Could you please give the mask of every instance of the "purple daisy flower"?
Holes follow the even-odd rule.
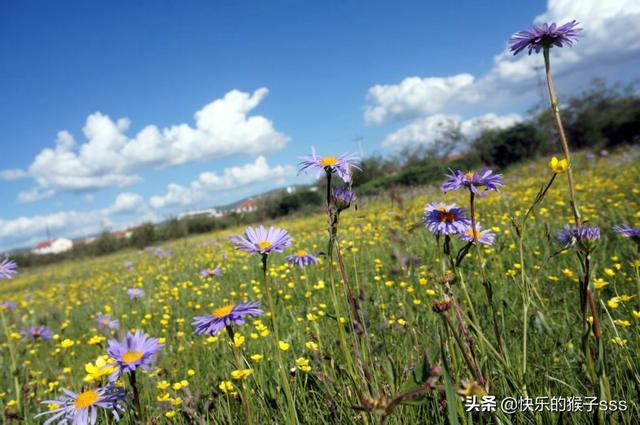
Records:
[[[109,314],[105,314],[99,313],[96,317],[95,321],[98,328],[102,330],[113,330],[119,328],[119,324],[118,320],[113,320]]]
[[[541,49],[555,46],[559,47],[572,46],[576,43],[582,29],[576,27],[580,24],[574,20],[558,27],[556,23],[544,23],[538,26],[534,26],[516,33],[509,40],[510,49],[515,55],[527,48],[529,56],[534,50],[537,55]]]
[[[344,182],[350,182],[351,168],[359,168],[357,165],[360,159],[354,154],[344,153],[338,156],[330,156],[320,157],[316,155],[315,147],[311,147],[311,156],[306,156],[300,157],[301,161],[299,165],[298,174],[302,172],[306,172],[310,170],[315,170],[317,173],[316,179],[324,172],[329,171],[332,173],[336,173]]]
[[[0,311],[6,311],[15,310],[17,306],[16,305],[16,304],[10,301],[5,301],[0,303]]]
[[[34,341],[38,340],[42,340],[49,341],[53,336],[53,332],[44,326],[40,325],[32,326],[26,329],[21,332],[22,336],[26,338]]]
[[[287,231],[282,229],[271,226],[267,231],[261,224],[258,228],[251,227],[247,227],[245,231],[244,235],[233,235],[230,240],[237,248],[252,254],[258,253],[263,255],[267,255],[272,252],[281,252],[287,247],[291,245],[292,241],[290,236]]]
[[[640,227],[632,228],[625,224],[617,225],[612,228],[617,233],[626,238],[629,238],[637,242],[640,242]]]
[[[143,297],[145,294],[144,290],[143,290],[139,288],[129,288],[131,289],[127,289],[126,294],[132,299],[137,299]]]
[[[4,259],[0,263],[0,279],[10,279],[17,274],[17,265],[14,260]]]
[[[563,245],[568,247],[577,244],[582,249],[588,252],[591,251],[595,244],[600,238],[600,228],[593,226],[582,226],[578,227],[566,225],[557,233],[557,240]]]
[[[133,270],[133,263],[130,261],[125,261],[124,263],[124,267],[128,269],[129,270]]]
[[[214,269],[206,268],[201,270],[200,273],[201,276],[206,278],[209,277],[217,276],[221,276],[221,271],[219,267],[215,267]]]
[[[501,174],[494,174],[492,170],[487,169],[479,173],[470,171],[465,173],[460,170],[455,171],[451,170],[449,174],[447,174],[448,180],[442,184],[441,189],[444,192],[459,190],[465,188],[467,188],[477,195],[483,194],[478,189],[483,187],[485,188],[485,192],[490,190],[499,191],[499,187],[505,186]]]
[[[457,234],[465,231],[467,227],[471,224],[470,220],[466,217],[464,208],[457,207],[455,204],[448,205],[443,203],[431,203],[425,208],[424,212],[423,221],[429,231],[438,236],[443,234],[446,235]]]
[[[495,237],[495,235],[492,231],[488,230],[483,230],[479,222],[476,222],[476,228],[474,232],[470,223],[461,233],[460,231],[459,235],[461,240],[469,242],[474,242],[474,236],[476,236],[478,241],[481,245],[493,245]]]
[[[133,335],[130,331],[124,340],[120,341],[114,339],[108,341],[108,345],[107,354],[116,361],[109,366],[118,366],[115,372],[109,376],[112,382],[123,372],[132,372],[139,368],[147,369],[155,359],[157,352],[165,345],[160,343],[157,338],[150,338],[139,329]]]
[[[337,187],[332,190],[332,194],[333,202],[337,209],[340,210],[348,209],[352,203],[356,200],[356,194],[351,190],[347,187]]]
[[[247,303],[231,304],[215,309],[211,315],[203,316],[195,316],[192,325],[196,334],[205,334],[214,335],[219,331],[232,324],[240,325],[244,324],[244,317],[249,315],[254,317],[263,314],[263,310],[260,310],[260,302],[249,302]]]
[[[318,260],[316,256],[311,255],[308,251],[304,250],[298,250],[293,254],[286,257],[288,263],[299,267],[303,267],[311,265],[317,265]]]
[[[89,389],[77,394],[66,389],[62,389],[64,394],[54,400],[46,400],[41,403],[53,406],[50,410],[35,415],[34,418],[47,415],[53,415],[45,421],[43,425],[48,425],[56,421],[60,424],[94,425],[97,421],[99,409],[105,409],[112,414],[117,423],[120,418],[119,412],[124,412],[124,407],[119,403],[125,399],[125,390],[116,387],[112,385],[105,387],[94,389]]]

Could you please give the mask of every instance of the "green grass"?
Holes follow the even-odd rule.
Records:
[[[340,315],[335,312],[328,264],[302,269],[289,267],[280,253],[270,257],[270,276],[280,337],[291,346],[282,355],[300,424],[362,423],[492,423],[492,415],[464,412],[461,389],[475,380],[453,335],[431,305],[445,299],[446,263],[436,239],[419,225],[426,202],[469,202],[464,193],[444,195],[431,186],[400,203],[383,200],[364,202],[342,214],[338,235],[351,290],[358,295],[366,331],[358,336],[346,318],[340,326],[337,316],[348,317],[347,286],[341,283],[335,261],[333,274]],[[105,353],[106,342],[90,346],[96,312],[109,312],[120,321],[120,331],[141,328],[151,336],[167,339],[155,368],[138,375],[146,423],[247,423],[238,397],[222,393],[218,385],[230,379],[238,390],[243,386],[230,378],[237,365],[224,332],[215,340],[193,334],[190,324],[194,315],[208,314],[216,307],[245,300],[260,300],[267,311],[266,289],[261,279],[260,260],[234,250],[226,237],[242,228],[164,244],[174,254],[160,259],[147,252],[128,251],[104,258],[62,263],[28,271],[0,285],[0,299],[18,303],[16,311],[5,312],[10,334],[1,333],[0,409],[6,418],[23,417],[26,423],[37,423],[33,415],[46,409],[39,401],[56,398],[64,387],[77,392],[96,384],[83,383],[85,365]],[[497,232],[495,246],[482,248],[505,352],[500,355],[475,250],[461,264],[451,290],[460,304],[489,393],[498,397],[587,397],[600,393],[584,366],[578,285],[581,273],[574,249],[549,258],[558,248],[554,235],[570,218],[565,175],[559,177],[528,223],[522,258],[511,218],[518,220],[551,175],[544,162],[534,162],[507,170],[504,191],[478,199],[478,214],[483,226]],[[640,382],[638,363],[640,307],[637,254],[634,244],[613,233],[611,225],[624,222],[638,226],[640,219],[639,159],[637,150],[591,160],[580,154],[574,165],[582,214],[591,224],[601,226],[602,237],[593,255],[593,281],[608,284],[594,291],[598,303],[606,370],[613,400],[626,400],[628,410],[606,415],[606,419],[629,424],[638,423]],[[247,338],[240,352],[253,374],[244,382],[253,423],[287,423],[289,410],[277,369],[277,350],[269,316],[259,318],[272,330],[268,336],[260,336],[253,320],[234,330]],[[319,215],[276,222],[294,237],[293,250],[327,251],[326,217]],[[594,419],[592,413],[554,413],[546,411],[495,415],[496,422],[586,424]],[[14,335],[27,326],[44,323],[58,336],[50,342],[29,342]],[[22,406],[17,409],[7,341],[16,351]],[[524,317],[522,272],[535,295]],[[198,274],[203,267],[221,266],[223,276],[205,279]],[[147,294],[141,300],[130,300],[124,291],[132,287],[142,287]],[[310,360],[311,372],[291,371],[300,356]],[[351,373],[339,341],[341,325],[353,366]],[[523,334],[525,320],[528,328],[527,361],[523,372]],[[158,382],[178,383],[187,379],[188,387],[159,389]],[[452,308],[445,313],[458,334],[458,322]],[[611,304],[611,298],[628,295],[630,300]],[[317,342],[320,351],[309,350],[307,342]],[[623,346],[611,342],[616,336],[627,342]],[[131,272],[123,266],[128,259],[135,265]],[[249,359],[254,354],[265,356],[259,363]],[[62,348],[62,340],[74,341],[72,347]],[[125,415],[124,423],[135,423],[132,415]],[[455,250],[464,245],[456,239]]]

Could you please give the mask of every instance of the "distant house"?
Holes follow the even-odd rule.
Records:
[[[256,200],[252,198],[246,200],[236,207],[234,211],[237,213],[243,213],[252,212],[256,210],[257,210],[257,206],[258,204],[257,200]]]
[[[127,239],[131,237],[133,233],[131,229],[124,229],[126,230],[115,231],[111,233],[111,236],[116,239],[122,239],[127,238]]]
[[[68,251],[73,247],[73,243],[71,240],[64,238],[57,238],[57,239],[45,241],[39,243],[31,249],[31,253],[36,255],[51,254],[56,254]]]

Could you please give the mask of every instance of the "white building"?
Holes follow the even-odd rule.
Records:
[[[56,254],[68,251],[73,248],[73,243],[71,240],[64,238],[56,238],[58,239],[45,241],[37,244],[31,251],[32,253],[37,255],[48,254]]]
[[[218,211],[214,208],[210,208],[208,209],[203,209],[186,212],[178,215],[177,219],[182,219],[188,217],[203,216],[219,218],[223,216],[222,212]]]

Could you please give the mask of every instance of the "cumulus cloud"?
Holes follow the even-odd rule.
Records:
[[[364,114],[365,123],[382,124],[440,113],[458,113],[467,107],[504,109],[512,106],[517,99],[531,103],[543,63],[541,55],[522,55],[514,56],[507,51],[506,41],[511,34],[505,34],[505,49],[494,57],[492,68],[483,76],[460,74],[447,77],[409,77],[396,84],[376,85],[369,89]],[[640,4],[637,0],[585,0],[581,1],[563,0],[549,0],[546,11],[534,19],[533,23],[556,21],[562,23],[576,18],[584,30],[581,38],[574,48],[552,48],[552,63],[556,79],[563,80],[563,87],[569,87],[577,81],[587,81],[593,77],[601,75],[614,64],[618,70],[634,71],[640,63]],[[513,28],[514,33],[522,28]]]
[[[259,156],[254,162],[225,169],[222,175],[212,172],[201,173],[197,179],[191,182],[189,186],[174,184],[169,185],[165,194],[150,197],[150,205],[154,208],[158,209],[176,205],[185,206],[197,204],[209,199],[211,193],[236,188],[263,181],[278,179],[296,174],[296,167],[288,165],[277,165],[271,168],[264,156]]]
[[[272,121],[262,116],[249,114],[264,98],[269,91],[265,88],[260,88],[251,94],[235,90],[228,92],[223,98],[215,100],[195,113],[195,127],[185,123],[163,128],[149,124],[131,138],[126,134],[130,126],[129,119],[123,118],[115,120],[99,111],[89,115],[83,130],[86,141],[79,145],[69,131],[58,132],[55,147],[43,149],[35,158],[26,172],[19,170],[5,170],[0,173],[3,179],[31,176],[36,182],[35,188],[21,196],[23,201],[42,199],[38,194],[66,191],[87,191],[114,186],[126,186],[139,182],[141,178],[138,173],[145,169],[166,167],[242,154],[255,156],[282,149],[290,139],[274,129]]]
[[[70,238],[87,236],[98,233],[105,229],[116,225],[124,227],[123,217],[128,213],[133,213],[136,217],[130,218],[134,222],[141,220],[156,221],[157,217],[154,212],[150,210],[143,198],[138,194],[126,192],[118,195],[112,204],[104,208],[82,211],[69,210],[56,212],[51,214],[19,217],[14,219],[0,219],[0,249],[5,249],[11,246],[31,246],[44,239],[48,233],[56,237],[65,237]]]
[[[477,95],[473,89],[475,78],[469,74],[459,74],[449,77],[430,77],[426,78],[412,77],[407,78],[398,84],[386,85],[376,85],[370,88],[367,96],[370,104],[365,107],[364,117],[367,124],[382,124],[393,119],[401,119],[414,118],[422,115],[435,113],[442,110],[450,101],[477,102]]]
[[[459,116],[454,115],[436,114],[414,120],[411,123],[388,135],[383,142],[383,146],[394,148],[419,145],[430,147],[444,138],[451,129],[457,128],[468,139],[472,139],[479,135],[482,131],[495,128],[506,128],[522,121],[522,117],[517,114],[510,114],[499,116],[492,113],[488,113],[483,115],[464,120]]]

